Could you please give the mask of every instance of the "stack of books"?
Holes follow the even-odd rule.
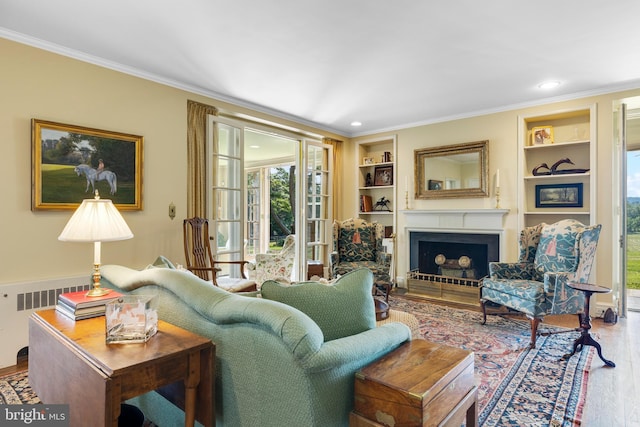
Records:
[[[113,290],[105,295],[94,297],[87,296],[87,290],[73,292],[63,293],[59,295],[56,310],[60,313],[74,320],[81,320],[104,315],[105,311],[105,307],[107,303],[122,296],[122,294]]]

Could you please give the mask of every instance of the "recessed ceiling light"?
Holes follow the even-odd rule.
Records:
[[[260,148],[260,146],[258,145],[250,145],[249,148],[256,149]]]
[[[362,124],[362,123],[358,121],[354,121],[349,125],[356,127],[361,126]]]
[[[551,89],[558,87],[561,83],[560,81],[546,81],[539,84],[538,87],[540,89],[546,90]]]

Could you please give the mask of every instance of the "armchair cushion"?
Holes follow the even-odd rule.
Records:
[[[370,261],[375,260],[375,236],[373,236],[369,227],[363,228],[351,229],[341,228],[339,238],[341,243],[339,248],[340,252],[340,258],[342,262],[349,262]]]
[[[542,275],[546,272],[571,271],[575,271],[577,266],[578,252],[578,242],[580,233],[583,231],[583,227],[576,226],[575,224],[564,221],[558,223],[547,225],[542,229],[534,263],[539,274]]]
[[[331,285],[326,285],[316,282],[303,282],[289,286],[285,286],[275,281],[270,280],[263,283],[261,290],[263,298],[278,301],[301,311],[314,320],[324,335],[325,342],[353,335],[375,328],[376,324],[374,301],[371,295],[373,283],[373,273],[367,269],[362,268],[350,272],[340,277]]]

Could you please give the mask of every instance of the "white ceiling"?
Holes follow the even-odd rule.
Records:
[[[640,0],[450,0],[446,1],[412,0],[231,0],[120,0],[98,1],[76,0],[0,0],[0,36],[105,66],[349,136],[353,136],[600,93],[640,87]],[[538,83],[551,79],[563,82],[554,92],[537,89]],[[356,119],[364,124],[357,129],[349,125]]]

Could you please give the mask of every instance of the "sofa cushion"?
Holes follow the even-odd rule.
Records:
[[[174,269],[176,268],[172,262],[164,256],[160,255],[156,259],[152,264],[147,265],[146,269],[157,268],[165,268]]]
[[[303,282],[287,286],[271,280],[264,282],[261,289],[262,297],[284,303],[301,311],[314,320],[323,333],[325,342],[340,338],[353,335],[375,328],[376,324],[374,302],[372,297],[373,275],[369,269],[357,269],[342,276],[329,285],[316,282]]]

